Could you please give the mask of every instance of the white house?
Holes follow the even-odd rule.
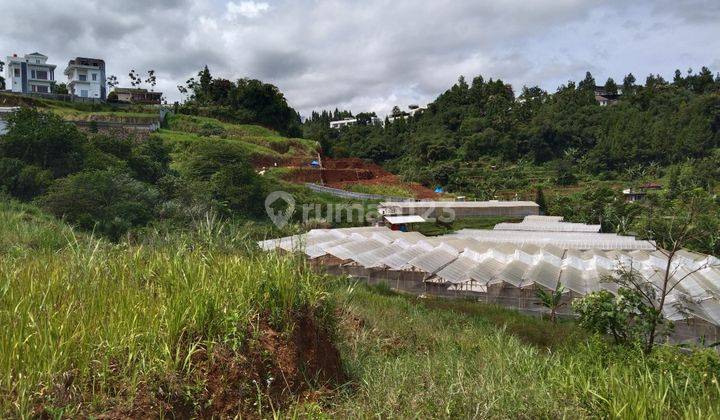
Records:
[[[106,90],[105,86],[106,82],[105,66],[105,62],[100,59],[78,57],[69,61],[64,73],[68,79],[68,89],[69,93],[75,96],[85,98],[106,99]]]
[[[55,80],[54,75],[55,65],[47,63],[48,56],[36,52],[20,57],[16,54],[7,57],[6,76],[6,88],[14,92],[23,93],[51,93],[53,84]]]
[[[330,124],[330,128],[337,129],[347,126],[352,125],[356,125],[358,121],[354,118],[348,118],[343,120],[335,121],[331,121]]]

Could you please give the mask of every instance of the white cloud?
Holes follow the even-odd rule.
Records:
[[[432,100],[464,74],[469,82],[476,75],[508,81],[519,91],[522,85],[538,84],[550,91],[571,79],[580,80],[589,69],[599,82],[611,76],[617,81],[630,71],[641,81],[650,71],[671,78],[675,68],[710,66],[714,72],[719,71],[720,29],[716,17],[720,16],[718,0],[693,0],[693,11],[681,13],[678,8],[656,7],[656,0],[628,2],[621,0],[437,0],[363,0],[267,0],[263,2],[215,0],[35,0],[31,2],[9,2],[3,8],[2,21],[13,22],[0,32],[0,56],[40,51],[59,67],[58,79],[67,60],[80,55],[105,59],[109,73],[117,75],[123,84],[131,67],[143,72],[150,68],[157,71],[158,87],[171,101],[181,99],[176,86],[196,74],[206,63],[214,76],[232,79],[251,77],[278,85],[291,105],[307,116],[314,109],[350,108],[354,112],[375,111],[382,115],[395,105],[422,104]],[[83,9],[82,19],[67,11]],[[673,0],[657,0],[669,6]],[[272,19],[260,18],[271,12]]]
[[[242,1],[238,4],[234,2],[227,2],[227,11],[231,17],[243,16],[247,18],[253,18],[257,17],[261,14],[269,10],[270,7],[268,3],[264,2],[246,1]]]

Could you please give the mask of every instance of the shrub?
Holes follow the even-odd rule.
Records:
[[[19,159],[27,164],[50,170],[55,178],[78,172],[82,169],[85,156],[86,137],[72,124],[65,122],[58,116],[28,108],[23,108],[8,117],[8,132],[0,140],[0,156]]]
[[[6,158],[0,158],[0,190],[4,189],[13,196],[25,200],[29,200],[43,193],[52,182],[52,174],[48,171],[32,165],[25,165],[20,159]]]
[[[626,344],[640,340],[643,336],[642,323],[636,319],[642,306],[638,293],[632,290],[620,287],[617,297],[607,290],[602,290],[588,294],[581,298],[575,299],[572,303],[573,308],[578,317],[578,324],[589,332],[612,336],[616,344]]]
[[[224,214],[239,213],[251,216],[260,215],[263,208],[263,191],[262,182],[248,162],[244,151],[241,146],[228,142],[207,140],[194,144],[188,151],[187,159],[183,169],[183,176],[193,184],[192,188],[197,199],[211,199]]]
[[[53,184],[46,195],[40,199],[41,205],[52,213],[86,229],[91,229],[112,239],[116,240],[134,226],[144,225],[154,218],[158,195],[157,189],[133,179],[125,173],[112,170],[105,170],[79,173],[60,180]]]

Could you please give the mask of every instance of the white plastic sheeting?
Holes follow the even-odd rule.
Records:
[[[640,274],[646,282],[658,289],[662,286],[668,259],[664,253],[648,247],[651,243],[624,236],[591,233],[490,231],[468,230],[456,234],[428,238],[416,232],[404,233],[383,228],[314,229],[306,234],[262,241],[257,244],[264,250],[280,249],[292,252],[304,252],[310,259],[330,254],[349,264],[355,264],[368,268],[417,271],[425,273],[429,281],[448,284],[450,290],[485,292],[488,286],[505,284],[521,288],[534,286],[553,290],[559,285],[579,295],[601,290],[617,293],[617,284],[609,280],[619,267],[631,268]],[[683,250],[673,259],[670,286],[679,283],[669,295],[663,312],[668,319],[682,319],[693,316],[720,326],[720,259]],[[584,241],[585,247],[562,246],[569,241]],[[597,246],[598,242],[613,242],[613,247]]]
[[[560,248],[585,250],[590,249],[613,250],[653,250],[654,246],[650,241],[637,240],[633,237],[601,233],[567,232],[508,231],[485,230],[475,229],[463,229],[449,236],[454,236],[475,239],[482,242],[507,243],[516,245],[533,244],[542,246],[553,245]]]

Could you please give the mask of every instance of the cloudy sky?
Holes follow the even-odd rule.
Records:
[[[214,75],[228,78],[253,77],[278,85],[290,103],[305,116],[313,109],[349,108],[356,112],[372,110],[383,116],[395,105],[426,104],[451,85],[461,73],[469,79],[478,74],[509,81],[517,88],[536,84],[551,91],[568,80],[580,80],[589,69],[600,83],[610,76],[618,80],[630,71],[641,81],[650,71],[670,78],[674,70],[710,66],[714,73],[720,70],[720,0],[504,0],[364,1],[308,0],[27,0],[3,2],[0,15],[0,54],[42,52],[59,65],[58,77],[70,57],[83,56],[105,58],[109,73],[118,75],[125,84],[129,69],[155,69],[159,79],[158,88],[171,100],[182,99],[175,87],[207,64]]]

